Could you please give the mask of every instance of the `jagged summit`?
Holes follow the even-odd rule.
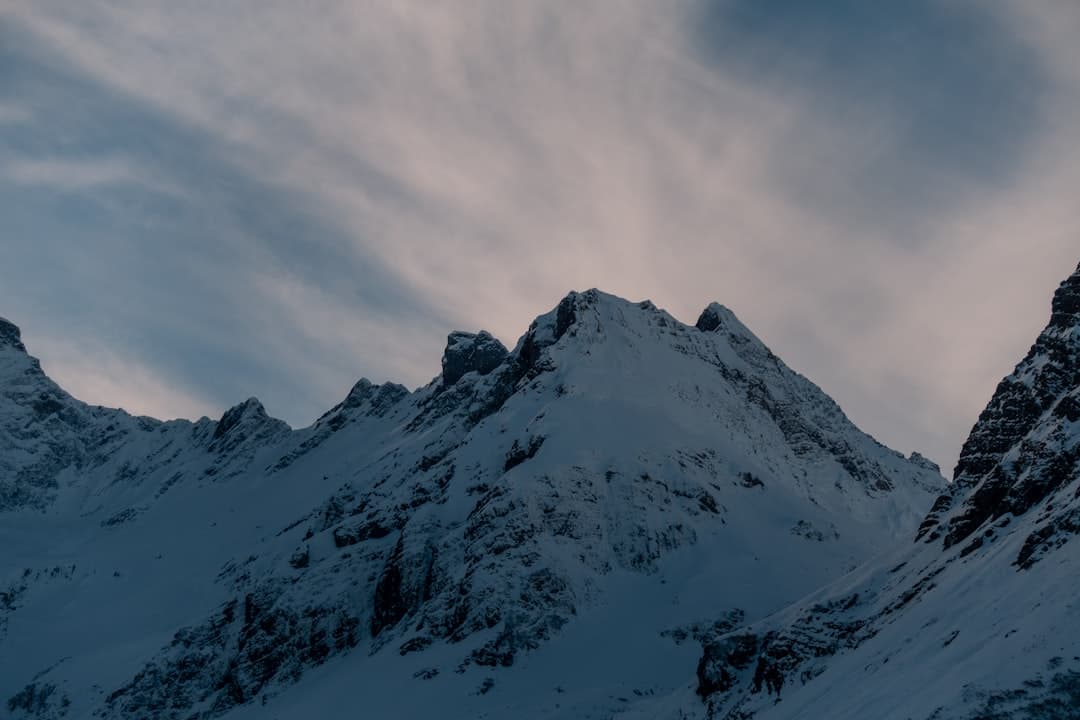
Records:
[[[695,327],[704,332],[722,332],[742,343],[752,343],[764,347],[762,341],[745,325],[739,320],[733,311],[721,304],[714,302],[708,305],[698,318]]]
[[[0,316],[0,348],[6,347],[10,347],[23,352],[27,351],[21,340],[21,332],[18,326],[4,318]]]
[[[211,451],[221,454],[236,452],[245,447],[252,448],[279,440],[290,432],[290,427],[282,420],[269,416],[261,402],[256,397],[251,397],[227,410],[216,424],[209,447]]]
[[[763,622],[731,629],[708,640],[698,666],[699,691],[706,704],[688,703],[706,717],[754,717],[763,720],[789,720],[806,717],[907,719],[911,718],[1073,720],[1080,717],[1080,626],[1076,622],[1076,579],[1080,565],[1080,267],[1055,293],[1049,323],[1015,371],[1001,382],[965,444],[953,485],[939,497],[920,527],[915,543],[890,552]],[[696,717],[675,712],[650,717]]]
[[[539,316],[533,323],[527,335],[543,345],[556,341],[589,312],[594,320],[593,327],[600,327],[606,322],[615,321],[625,323],[637,313],[641,316],[662,318],[661,323],[695,328],[704,333],[720,333],[741,343],[750,341],[763,347],[763,343],[747,326],[742,323],[731,309],[717,302],[710,303],[702,312],[692,327],[675,318],[650,300],[636,302],[593,288],[585,291],[573,291],[567,294],[551,312]]]
[[[355,699],[355,678],[364,678],[372,716],[430,716],[422,707],[437,695],[461,717],[490,716],[488,689],[521,718],[549,717],[551,687],[566,687],[564,717],[612,716],[622,697],[649,697],[686,680],[671,669],[693,664],[688,639],[711,631],[700,623],[721,606],[734,617],[756,618],[795,600],[901,537],[907,538],[945,482],[934,469],[882,446],[853,425],[829,396],[763,348],[726,308],[711,305],[705,330],[680,322],[648,301],[634,303],[596,290],[570,293],[532,323],[511,352],[487,332],[449,334],[441,374],[417,390],[360,379],[340,403],[308,427],[292,431],[252,397],[213,419],[159,423],[80,403],[57,390],[42,401],[43,378],[17,374],[24,390],[0,395],[0,505],[18,532],[1,534],[0,599],[1,627],[0,702],[32,703],[34,713],[119,720],[159,717],[326,717],[315,705],[291,711],[276,702],[321,665],[323,678],[349,678],[340,689]],[[550,686],[524,683],[520,696],[508,688],[525,661],[554,663]],[[619,677],[601,699],[581,663]],[[43,561],[79,570],[29,580]],[[326,696],[352,708],[331,686]]]
[[[246,422],[260,422],[269,418],[264,406],[256,397],[250,397],[244,401],[235,405],[224,412],[215,429],[214,438],[220,438]]]
[[[951,490],[940,498],[919,532],[933,542],[943,535],[946,547],[962,542],[986,522],[1006,515],[1021,516],[1073,480],[1073,434],[1070,427],[1080,416],[1080,267],[1060,285],[1053,297],[1050,320],[1025,357],[1008,377],[1002,380],[962,448]],[[1056,467],[1047,466],[1052,459]]]
[[[356,406],[360,404],[370,396],[378,386],[365,377],[361,377],[352,387],[343,402],[344,406]]]
[[[1080,325],[1080,265],[1078,265],[1076,272],[1062,283],[1056,292],[1052,304],[1052,315],[1050,326],[1060,329],[1074,328]]]
[[[704,332],[713,332],[732,325],[736,323],[741,327],[741,325],[730,310],[720,303],[714,302],[708,305],[701,313],[695,325],[700,330]]]
[[[409,390],[402,385],[395,383],[376,384],[366,378],[362,378],[354,384],[344,400],[322,416],[320,420],[343,413],[347,414],[364,407],[370,412],[378,413],[384,411],[395,403],[409,395]]]
[[[476,334],[460,331],[454,331],[449,334],[446,347],[442,359],[442,379],[445,386],[454,385],[465,373],[474,372],[483,375],[490,373],[504,361],[508,354],[506,347],[485,330]]]
[[[1080,374],[1080,266],[1077,271],[1060,285],[1052,300],[1051,319],[1026,356],[1009,376],[1002,380],[988,406],[981,414],[963,448],[954,475],[955,481],[959,487],[968,487],[977,482],[1000,461],[1002,455],[1030,430],[1038,420],[1058,399],[1064,390],[1075,385]]]

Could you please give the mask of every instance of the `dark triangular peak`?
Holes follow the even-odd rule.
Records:
[[[21,333],[19,327],[0,316],[0,348],[9,347],[25,353],[26,349],[21,340]]]
[[[454,331],[448,335],[447,345],[442,358],[442,383],[447,386],[454,384],[467,373],[476,372],[481,375],[489,374],[505,360],[508,354],[506,347],[489,333],[483,330],[476,334],[460,331]]]
[[[1052,314],[1050,327],[1065,330],[1074,329],[1080,326],[1080,264],[1072,276],[1063,282],[1055,294],[1052,304]]]
[[[346,397],[338,407],[340,409],[352,409],[360,406],[366,401],[375,393],[379,386],[373,383],[366,378],[362,378],[353,385]]]
[[[325,415],[331,415],[337,412],[348,412],[366,406],[369,414],[380,415],[409,394],[408,389],[401,385],[394,383],[376,384],[365,378],[361,378],[351,389],[344,401],[330,411]]]
[[[269,443],[289,432],[290,428],[284,421],[269,416],[261,402],[257,398],[252,397],[226,411],[216,425],[209,448],[216,452],[228,452],[249,441],[262,444]]]
[[[965,540],[987,521],[1007,514],[1022,515],[1073,479],[1075,469],[1063,460],[1073,453],[1068,426],[1080,411],[1073,407],[1080,383],[1080,268],[1055,291],[1050,322],[1012,374],[1002,380],[964,445],[955,471],[953,493],[940,499],[921,531],[933,540],[944,534],[946,547]],[[959,500],[964,504],[952,513],[946,529],[935,529]]]
[[[701,332],[722,334],[737,348],[751,348],[755,351],[762,351],[768,354],[772,354],[761,340],[745,325],[738,318],[732,310],[716,301],[708,305],[701,313],[695,325]]]
[[[214,434],[215,439],[223,437],[238,427],[249,422],[260,422],[269,418],[263,405],[257,398],[252,397],[228,409],[217,423]]]
[[[713,302],[708,305],[701,313],[695,325],[701,332],[715,332],[723,330],[726,325],[730,325],[734,315],[729,309],[719,303]]]

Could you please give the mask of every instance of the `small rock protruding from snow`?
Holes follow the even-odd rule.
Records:
[[[701,313],[696,323],[696,327],[703,332],[713,332],[722,328],[724,318],[731,313],[726,307],[714,302],[709,304]]]
[[[0,348],[11,347],[25,353],[26,349],[21,340],[21,333],[19,327],[2,317],[0,317]]]
[[[733,311],[720,303],[712,302],[704,309],[694,326],[700,331],[711,333],[722,332],[730,337],[745,341],[752,341],[761,345],[760,340],[739,320]]]
[[[504,361],[508,354],[506,347],[489,333],[483,330],[476,334],[456,330],[448,336],[447,345],[442,358],[442,371],[443,385],[448,386],[454,384],[463,376],[471,371],[484,375],[490,373]]]
[[[912,463],[936,473],[940,474],[941,470],[938,464],[916,451],[911,453],[908,459]]]

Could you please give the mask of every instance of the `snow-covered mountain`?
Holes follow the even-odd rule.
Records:
[[[688,683],[705,643],[704,684],[731,629],[756,622],[776,623],[775,613],[913,535],[933,501],[947,488],[936,467],[916,454],[907,459],[859,431],[821,390],[786,366],[724,307],[711,304],[692,327],[648,303],[631,303],[594,290],[570,295],[533,323],[511,352],[489,334],[451,333],[439,377],[417,391],[360,380],[342,401],[308,428],[293,431],[250,398],[217,420],[163,422],[81,403],[57,387],[26,352],[16,326],[0,320],[0,708],[14,718],[113,718],[596,717],[705,708]],[[967,496],[958,490],[950,515],[938,504],[941,531],[959,552],[972,543],[958,529]],[[1051,535],[1028,555],[1036,573],[1060,535]],[[964,457],[994,451],[992,439]],[[992,537],[972,559],[994,550]]]
[[[1054,294],[1051,319],[1027,356],[1000,385],[964,445],[952,486],[939,498],[911,542],[773,616],[708,638],[698,668],[694,692],[689,688],[659,700],[630,717],[668,718],[685,717],[784,719],[791,718],[957,720],[1074,720],[1080,717],[1080,385],[1080,267]]]

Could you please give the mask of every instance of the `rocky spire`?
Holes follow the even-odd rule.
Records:
[[[1052,314],[1050,328],[1069,329],[1080,327],[1080,264],[1077,269],[1072,276],[1062,283],[1056,292],[1052,304]]]
[[[11,347],[22,352],[26,352],[26,349],[21,340],[21,333],[19,328],[13,323],[0,316],[0,348]]]
[[[973,485],[1000,462],[1002,456],[1030,431],[1043,413],[1051,407],[1065,391],[1074,387],[1080,382],[1080,266],[1075,273],[1060,285],[1053,298],[1051,320],[1023,360],[1009,377],[1002,380],[989,404],[981,414],[962,450],[954,475],[956,483],[961,487]]]
[[[1076,272],[1060,285],[1054,296],[1050,321],[1025,358],[998,386],[992,399],[979,418],[963,447],[955,472],[952,493],[940,499],[920,531],[920,536],[938,525],[955,502],[964,502],[952,515],[945,529],[928,533],[929,539],[934,540],[944,531],[946,547],[967,538],[986,521],[1007,514],[1022,515],[1072,479],[1069,463],[1064,460],[1062,468],[1052,467],[1051,460],[1068,457],[1072,449],[1058,446],[1065,435],[1062,424],[1080,416],[1074,397],[1080,387],[1080,266]]]
[[[454,385],[464,374],[475,371],[482,375],[486,375],[500,365],[509,353],[504,345],[486,331],[482,331],[477,334],[456,331],[449,334],[446,347],[442,359],[442,379],[445,386]]]

